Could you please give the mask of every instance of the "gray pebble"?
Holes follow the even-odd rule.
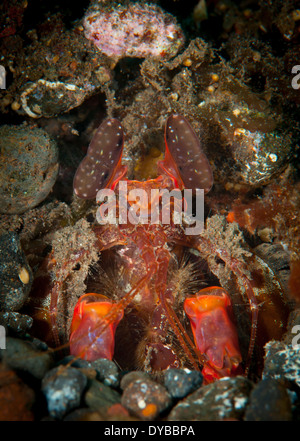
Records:
[[[216,421],[232,419],[242,419],[249,399],[249,395],[253,384],[247,379],[241,376],[233,378],[225,377],[213,383],[203,386],[181,401],[172,409],[168,417],[168,421]]]
[[[99,359],[91,362],[91,367],[96,370],[97,374],[97,378],[107,386],[118,387],[120,382],[120,374],[118,368],[114,362],[110,360],[106,359]]]
[[[164,386],[148,379],[138,379],[138,380],[130,382],[123,392],[121,403],[129,412],[143,420],[153,420],[164,411],[170,407],[172,400],[168,392]]]
[[[280,379],[284,381],[294,382],[300,388],[300,363],[299,350],[294,345],[272,340],[265,345],[265,356],[264,363],[263,378],[267,378],[270,377],[276,379]]]
[[[120,386],[122,390],[126,389],[130,383],[134,382],[138,380],[151,380],[151,378],[149,374],[145,372],[139,371],[132,371],[123,375],[123,376],[120,382]]]
[[[64,417],[68,412],[80,405],[82,394],[87,384],[87,380],[86,376],[82,374],[80,370],[72,367],[66,367],[60,366],[50,370],[42,380],[42,390],[46,398],[50,416],[60,419]]]
[[[19,335],[20,336],[24,335],[32,326],[33,322],[33,318],[27,315],[16,312],[10,311],[6,311],[8,312],[0,312],[0,325],[1,325]]]
[[[18,370],[30,373],[33,376],[39,379],[42,379],[46,373],[53,365],[53,359],[51,353],[49,352],[39,350],[32,342],[10,337],[6,337],[6,349],[2,351],[0,349],[0,358],[12,369]]]
[[[202,373],[198,371],[194,371],[187,369],[168,369],[164,375],[164,383],[169,392],[173,398],[178,399],[186,397],[190,393],[196,390],[202,385],[203,379]]]
[[[76,357],[72,355],[69,355],[60,360],[58,364],[61,365],[65,366],[67,365],[71,366],[75,368],[91,368],[91,362],[88,361],[80,358],[76,358]]]
[[[267,378],[259,382],[252,391],[250,395],[250,402],[246,409],[245,418],[246,421],[290,421],[292,418],[291,401],[287,390],[281,382],[271,378]]]
[[[97,380],[92,380],[89,382],[89,386],[85,394],[84,399],[86,405],[90,408],[94,410],[98,410],[108,408],[115,404],[120,403],[121,399],[120,394],[116,391],[108,386]]]

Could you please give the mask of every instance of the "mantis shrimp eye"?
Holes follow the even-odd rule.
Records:
[[[165,132],[166,152],[166,157],[170,156],[169,161],[172,161],[176,168],[185,188],[194,189],[204,189],[206,193],[210,190],[213,184],[213,174],[208,160],[202,149],[201,143],[193,129],[186,119],[181,115],[177,114],[173,114],[167,120]]]
[[[116,119],[106,119],[97,130],[90,144],[86,155],[80,164],[75,175],[73,185],[74,191],[77,196],[83,199],[92,199],[96,197],[98,190],[107,187],[113,178],[120,162],[123,148],[123,131],[119,121]]]

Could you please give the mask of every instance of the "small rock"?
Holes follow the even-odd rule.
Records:
[[[270,378],[285,380],[289,382],[295,382],[299,388],[300,386],[300,363],[299,350],[291,344],[287,344],[278,341],[272,340],[265,345],[265,355],[264,368],[262,377],[265,378],[272,377]]]
[[[6,347],[5,351],[0,351],[0,358],[12,369],[28,372],[36,378],[42,379],[46,373],[53,365],[53,359],[50,352],[42,351],[38,350],[36,346],[31,342],[11,337],[6,337]]]
[[[194,391],[199,388],[202,384],[203,378],[202,374],[198,371],[194,371],[187,369],[169,369],[165,372],[164,379],[164,383],[169,392],[173,398],[178,399],[186,397],[190,393]]]
[[[0,236],[0,277],[1,281],[0,290],[0,308],[4,311],[15,311],[20,309],[24,304],[29,294],[32,285],[33,277],[31,269],[27,262],[25,255],[22,249],[18,235],[14,233],[5,233]]]
[[[0,421],[34,421],[34,416],[32,411],[32,407],[35,401],[35,392],[19,378],[14,371],[8,370],[3,367],[3,365],[0,365]]]
[[[252,387],[252,383],[241,375],[234,378],[225,377],[219,380],[214,383],[203,386],[176,405],[171,411],[168,417],[168,421],[216,421],[230,419],[241,419],[245,411],[249,398],[250,391]]]
[[[150,375],[145,372],[139,371],[133,371],[126,373],[122,378],[120,384],[121,389],[124,390],[128,387],[129,384],[138,380],[147,380],[145,381],[151,380],[151,379]]]
[[[231,179],[249,185],[257,186],[269,182],[275,174],[284,169],[291,154],[293,143],[293,139],[290,131],[279,127],[269,131],[265,131],[255,130],[251,131],[243,128],[238,128],[233,132],[231,148],[232,156],[236,162],[238,171]]]
[[[171,405],[172,400],[168,392],[165,387],[151,380],[145,379],[140,379],[130,382],[125,389],[122,396],[121,404],[134,415],[144,420],[153,420]]]
[[[50,118],[70,110],[80,105],[91,93],[93,86],[87,82],[85,87],[81,87],[74,84],[66,83],[59,81],[49,81],[42,78],[34,82],[29,82],[25,85],[20,98],[22,104],[22,108],[30,117],[35,118],[46,117]]]
[[[62,366],[51,369],[42,380],[42,390],[47,400],[49,415],[55,418],[62,418],[66,413],[80,405],[82,395],[87,383],[87,378],[78,369],[70,367],[63,367]]]
[[[290,421],[292,418],[291,401],[288,393],[285,387],[278,381],[271,378],[267,378],[259,382],[252,391],[250,395],[250,401],[246,409],[245,418],[246,421]]]
[[[58,364],[64,366],[69,365],[75,368],[84,368],[86,369],[91,368],[91,363],[88,361],[80,358],[76,358],[76,357],[72,355],[69,355],[60,360]]]
[[[98,410],[103,409],[104,412],[111,406],[115,404],[120,403],[121,399],[120,394],[106,385],[101,382],[97,380],[91,380],[88,388],[85,394],[84,400],[87,406],[93,410]]]
[[[0,312],[0,325],[1,325],[17,334],[21,335],[20,336],[25,334],[31,327],[33,322],[33,318],[27,315],[16,312],[10,311],[6,311],[8,312]]]
[[[36,206],[46,198],[51,190],[56,180],[58,173],[58,150],[55,141],[50,138],[47,132],[40,128],[33,128],[25,125],[17,126],[11,126],[5,125],[0,127],[0,149],[1,153],[0,160],[0,212],[6,214],[20,214]]]
[[[97,378],[107,386],[118,387],[120,382],[120,374],[118,368],[114,362],[110,360],[106,359],[99,359],[92,362],[91,363],[91,367],[95,369],[97,372]]]

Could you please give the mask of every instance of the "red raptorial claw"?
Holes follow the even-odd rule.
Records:
[[[123,316],[123,311],[118,311],[117,315],[107,320],[106,317],[111,311],[114,305],[104,296],[97,294],[86,294],[80,297],[75,307],[71,326],[70,341],[70,354],[91,361],[101,358],[104,358],[112,360],[114,352],[114,337],[116,328]]]
[[[236,374],[242,359],[239,348],[238,337],[235,327],[229,317],[228,310],[231,305],[230,299],[226,292],[220,287],[212,287],[201,290],[194,298],[187,298],[184,303],[184,309],[190,320],[196,346],[202,354],[207,355],[208,363],[204,367],[202,372],[207,382],[211,382],[219,378]]]
[[[166,123],[165,136],[166,151],[164,160],[159,163],[160,167],[173,179],[175,188],[204,189],[206,193],[210,190],[213,184],[213,174],[208,160],[203,150],[199,139],[191,126],[183,116],[178,114],[173,114],[168,119]]]

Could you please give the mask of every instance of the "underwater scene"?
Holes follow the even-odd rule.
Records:
[[[89,421],[116,422],[128,426],[108,425],[104,435],[138,436],[135,421],[150,424],[148,435],[195,435],[197,421],[300,421],[300,116],[300,4],[294,0],[148,0],[89,0],[73,1],[2,0],[0,10],[0,421]]]

